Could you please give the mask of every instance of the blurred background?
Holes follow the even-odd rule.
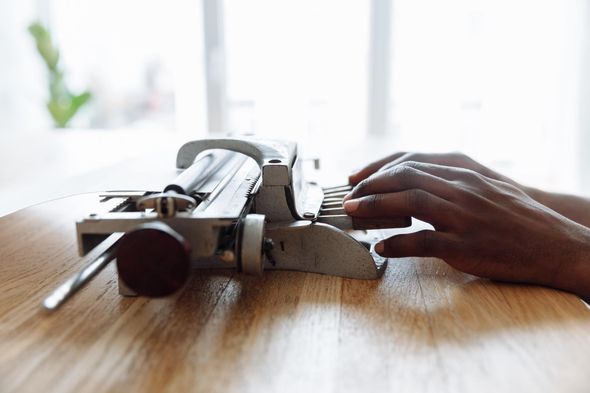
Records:
[[[19,0],[0,0],[0,156],[0,215],[32,203],[70,193],[120,187],[123,180],[103,176],[133,164],[138,157],[168,155],[167,163],[173,167],[175,150],[181,142],[213,134],[254,134],[299,140],[310,155],[320,156],[344,173],[368,158],[399,150],[438,151],[462,151],[521,182],[555,190],[590,193],[590,2],[579,0],[369,0],[218,0]],[[60,54],[52,74],[29,28],[34,21],[48,31],[50,47]],[[90,93],[62,129],[47,104],[53,99],[66,113],[73,106],[65,98]]]

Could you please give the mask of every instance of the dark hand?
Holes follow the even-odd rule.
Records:
[[[380,170],[387,170],[405,162],[417,162],[435,164],[459,168],[468,169],[493,179],[500,180],[513,185],[528,193],[528,189],[514,181],[488,168],[462,153],[432,153],[398,152],[370,164],[349,176],[349,183],[354,186],[374,173]]]
[[[432,224],[435,230],[391,237],[377,245],[376,251],[387,257],[429,256],[442,258],[453,267],[467,273],[499,280],[540,284],[575,292],[588,300],[590,296],[590,269],[586,258],[590,258],[590,229],[568,219],[534,200],[515,185],[483,175],[472,170],[441,165],[416,162],[403,162],[374,172],[371,176],[359,182],[346,199],[345,208],[348,214],[365,222],[373,220],[399,222],[400,217],[412,216]]]
[[[587,227],[590,227],[590,199],[584,197],[572,195],[553,193],[521,185],[513,180],[494,171],[477,162],[471,158],[461,153],[426,154],[420,153],[411,153],[399,152],[371,164],[353,174],[349,178],[350,185],[355,185],[376,172],[380,170],[386,170],[402,163],[407,162],[418,162],[443,165],[471,170],[492,179],[499,180],[512,185],[518,188],[537,201],[562,215]]]

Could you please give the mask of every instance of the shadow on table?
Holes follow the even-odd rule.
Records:
[[[582,321],[590,323],[590,312],[576,296],[567,293],[537,286],[501,283],[466,275],[442,264],[434,270],[420,271],[420,266],[409,261],[404,265],[390,266],[383,280],[367,281],[346,279],[293,272],[267,272],[262,279],[237,275],[232,280],[233,290],[224,292],[225,300],[221,300],[228,324],[224,328],[228,336],[235,336],[236,330],[243,331],[254,326],[270,335],[284,331],[285,326],[298,327],[305,323],[317,322],[321,319],[328,329],[338,328],[341,337],[352,331],[367,332],[394,337],[429,342],[433,340],[463,342],[487,335],[497,335],[510,330],[541,329],[545,326],[553,327]],[[323,314],[323,319],[316,314]]]
[[[204,271],[192,277],[183,291],[170,298],[150,300],[119,298],[111,276],[101,278],[110,286],[101,299],[95,299],[102,313],[87,314],[84,295],[61,314],[63,322],[49,328],[49,320],[43,322],[42,336],[60,343],[61,356],[69,364],[79,364],[80,372],[88,365],[109,359],[125,371],[112,388],[141,384],[184,382],[177,389],[196,388],[212,381],[200,376],[215,375],[215,385],[229,388],[231,384],[261,375],[257,370],[274,368],[276,373],[286,373],[288,380],[293,381],[292,370],[309,373],[307,362],[323,364],[339,361],[343,370],[353,370],[373,358],[382,359],[405,348],[407,353],[431,355],[436,344],[447,343],[459,347],[486,337],[524,330],[535,332],[548,327],[567,327],[573,324],[590,322],[590,313],[574,296],[545,288],[495,283],[462,274],[443,265],[435,266],[407,261],[389,267],[383,280],[365,281],[294,272],[267,272],[261,277],[249,277],[226,271]],[[95,379],[106,378],[113,369],[107,368],[96,374]],[[56,363],[55,370],[44,374],[60,375],[64,366]],[[110,333],[102,339],[101,333],[110,329]]]

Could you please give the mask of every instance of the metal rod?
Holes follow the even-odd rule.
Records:
[[[49,296],[45,298],[42,304],[43,309],[50,311],[54,311],[67,301],[71,297],[87,284],[93,278],[109,264],[116,256],[116,246],[118,241],[124,234],[113,234],[119,236],[110,247],[100,255],[86,264],[74,275],[54,290]]]
[[[323,199],[323,204],[334,203],[338,203],[336,202],[343,203],[343,198],[339,197],[327,197]]]
[[[325,197],[327,198],[331,198],[340,197],[342,198],[347,195],[350,191],[351,190],[344,190],[346,191],[332,192],[324,192]]]
[[[323,188],[324,193],[328,193],[342,191],[349,191],[353,188],[352,187],[351,185],[340,185],[342,186],[338,186]]]
[[[321,207],[322,209],[326,208],[343,207],[343,203],[340,199],[340,201],[332,202],[327,202],[322,204]]]
[[[228,151],[216,151],[214,152],[204,153],[197,158],[195,162],[176,177],[171,184],[167,185],[164,189],[164,192],[173,191],[180,194],[189,195],[224,165],[230,161],[235,154]]]
[[[344,208],[342,207],[335,207],[333,208],[321,208],[320,210],[320,214],[323,215],[344,215],[346,214]]]

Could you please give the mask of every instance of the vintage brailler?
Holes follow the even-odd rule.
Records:
[[[350,185],[323,189],[317,183],[305,181],[296,143],[292,142],[246,138],[221,138],[191,141],[183,145],[178,152],[176,164],[182,171],[174,181],[160,190],[133,192],[112,192],[101,194],[101,203],[112,207],[107,213],[93,213],[76,223],[79,252],[82,257],[104,241],[110,245],[105,252],[82,267],[77,274],[54,291],[42,304],[46,309],[53,310],[86,283],[112,260],[116,258],[119,281],[119,292],[124,295],[164,296],[172,293],[181,287],[192,270],[204,268],[233,268],[246,274],[260,275],[267,269],[304,271],[360,279],[376,279],[382,275],[387,261],[373,252],[373,245],[380,239],[375,233],[353,230],[351,219],[343,212],[342,199],[350,189]]]

